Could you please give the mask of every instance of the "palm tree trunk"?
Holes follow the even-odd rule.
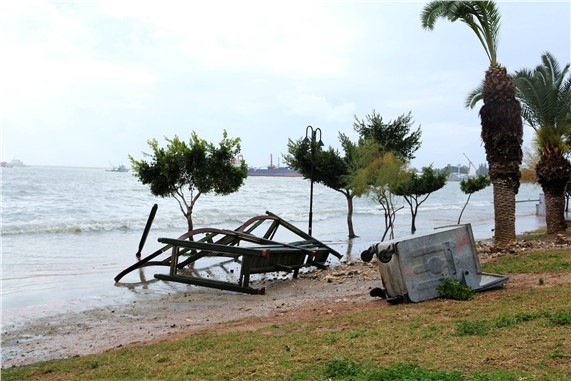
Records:
[[[480,111],[482,130],[481,136],[486,150],[486,156],[489,166],[489,175],[494,188],[495,243],[499,246],[504,246],[515,241],[515,196],[519,189],[520,172],[519,168],[523,156],[521,147],[523,139],[523,131],[521,115],[521,106],[515,97],[515,88],[512,81],[505,68],[497,66],[492,66],[487,70],[483,90],[483,96],[484,104]]]
[[[546,154],[541,157],[536,166],[536,173],[538,181],[542,187],[545,197],[547,234],[551,234],[559,232],[563,232],[567,230],[567,224],[565,218],[565,196],[566,184],[571,178],[571,163],[561,154]]]
[[[515,194],[513,187],[506,181],[499,179],[494,180],[496,181],[492,181],[493,186],[494,206],[495,230],[495,244],[501,247],[503,247],[515,241],[516,237],[515,232]]]
[[[561,186],[544,186],[543,189],[545,197],[546,219],[547,233],[551,234],[564,231],[567,229],[567,223],[565,217],[565,185]]]

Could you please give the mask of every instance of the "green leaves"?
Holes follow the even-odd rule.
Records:
[[[383,122],[383,118],[373,110],[372,114],[368,115],[362,121],[355,117],[354,130],[359,133],[360,137],[359,145],[363,145],[369,141],[373,141],[379,145],[381,151],[386,153],[390,152],[403,161],[409,161],[415,158],[414,154],[420,147],[421,143],[420,139],[421,135],[420,127],[411,132],[413,121],[411,113],[401,115],[394,120],[387,123]]]
[[[488,176],[484,175],[479,175],[478,177],[465,179],[460,182],[460,187],[463,193],[468,194],[468,198],[462,209],[458,219],[458,224],[460,224],[461,219],[464,212],[470,200],[472,194],[478,191],[482,190],[491,184],[491,181]]]
[[[460,188],[463,193],[470,195],[476,192],[484,189],[491,184],[489,177],[484,175],[477,176],[479,177],[465,179],[460,182]]]
[[[463,300],[470,300],[474,298],[475,292],[468,286],[464,283],[457,280],[446,277],[443,277],[441,282],[436,289],[438,293],[439,297],[448,299]]]
[[[446,182],[446,174],[437,171],[431,166],[422,168],[422,172],[419,176],[416,172],[411,172],[407,180],[407,181],[394,184],[391,189],[397,195],[416,199],[423,195],[427,195],[442,188]]]
[[[418,209],[423,202],[426,201],[430,194],[442,188],[446,182],[446,173],[441,173],[433,169],[431,165],[428,167],[423,167],[421,176],[414,171],[409,172],[409,176],[404,180],[391,185],[391,192],[399,196],[403,196],[410,208],[412,218],[411,223],[411,234],[414,234],[416,230],[416,218]]]
[[[159,197],[173,197],[178,201],[182,211],[187,219],[190,229],[192,229],[191,213],[193,205],[201,194],[211,192],[222,195],[230,194],[238,190],[247,176],[247,167],[244,161],[234,162],[240,151],[240,138],[228,138],[226,130],[223,134],[223,138],[217,146],[201,138],[193,131],[188,142],[183,141],[177,135],[173,138],[165,138],[167,143],[165,147],[160,147],[156,139],[149,140],[148,144],[151,149],[151,153],[143,153],[149,160],[136,160],[130,154],[129,156],[134,172],[142,183],[149,186],[152,194]],[[190,201],[187,201],[186,192],[190,192]]]

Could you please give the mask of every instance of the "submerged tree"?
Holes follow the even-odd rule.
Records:
[[[380,180],[383,176],[375,175],[378,181],[376,187],[373,180],[366,180],[367,174],[371,175],[376,171],[374,167],[379,164],[380,158],[389,153],[392,159],[386,159],[386,163],[393,160],[400,171],[408,161],[414,158],[414,152],[420,147],[420,128],[411,132],[412,120],[411,114],[399,116],[396,120],[387,123],[383,122],[382,117],[373,110],[372,115],[367,115],[364,120],[359,120],[355,115],[354,130],[359,133],[359,140],[357,144],[353,143],[346,134],[340,133],[339,137],[343,150],[343,154],[330,147],[326,150],[314,142],[309,142],[304,139],[288,140],[288,154],[284,156],[284,160],[290,168],[298,170],[306,179],[310,179],[312,171],[312,149],[314,153],[313,162],[313,180],[343,194],[347,202],[347,224],[350,238],[356,237],[352,221],[354,197],[370,193],[385,210],[386,221],[389,225],[389,229],[385,233],[393,228],[390,221],[394,221],[395,212],[392,201],[396,195],[391,194],[387,183]]]
[[[411,234],[416,233],[416,219],[420,205],[425,202],[432,193],[440,189],[445,185],[447,176],[446,173],[439,172],[433,169],[432,166],[422,168],[422,174],[418,175],[416,171],[411,171],[407,179],[401,182],[396,183],[391,187],[391,191],[396,195],[403,197],[409,206],[411,214]]]
[[[392,191],[396,184],[408,182],[410,175],[406,170],[407,163],[414,158],[414,154],[420,146],[421,128],[412,131],[413,122],[411,113],[399,116],[394,120],[385,123],[380,115],[373,110],[372,114],[368,115],[361,121],[355,116],[354,129],[359,135],[359,142],[355,152],[354,169],[349,177],[349,181],[358,196],[369,195],[381,206],[384,212],[385,229],[382,237],[383,241],[390,232],[390,238],[394,238],[394,223],[397,211],[403,208],[395,206],[399,196]]]
[[[172,139],[166,138],[167,143],[166,147],[160,147],[156,139],[149,140],[148,144],[153,153],[144,153],[150,160],[137,160],[129,155],[133,170],[143,184],[148,185],[153,195],[160,197],[175,197],[186,220],[189,231],[193,229],[192,213],[195,203],[202,194],[213,192],[220,195],[226,195],[237,191],[243,184],[244,180],[247,176],[247,167],[244,161],[236,162],[240,149],[240,138],[229,138],[224,130],[223,138],[217,147],[213,144],[201,139],[193,131],[188,143],[181,140],[176,136]]]
[[[375,142],[371,142],[359,147],[357,158],[360,166],[351,176],[351,183],[357,196],[369,195],[372,199],[380,205],[383,210],[384,218],[384,230],[380,241],[384,241],[388,236],[390,240],[394,238],[394,224],[396,217],[396,213],[405,206],[397,206],[397,197],[390,189],[397,183],[405,181],[409,174],[405,169],[406,165],[404,161],[396,157],[392,152],[384,153]]]
[[[460,187],[462,192],[468,195],[467,201],[465,203],[462,209],[458,219],[457,224],[460,224],[461,218],[470,200],[472,194],[485,188],[491,184],[490,179],[485,175],[479,175],[478,177],[466,179],[460,182]]]
[[[353,199],[355,195],[352,188],[347,181],[347,176],[352,170],[352,163],[355,146],[345,134],[339,134],[339,139],[342,145],[343,151],[343,155],[338,151],[330,147],[324,151],[317,143],[313,149],[315,150],[313,174],[313,180],[334,190],[344,195],[347,203],[347,220],[348,234],[349,238],[356,238],[354,230],[352,218],[353,214]],[[300,172],[304,178],[311,179],[312,169],[311,146],[312,142],[307,142],[303,139],[293,140],[288,140],[288,154],[283,157],[286,164],[291,168]]]
[[[382,117],[374,111],[361,120],[355,116],[354,129],[359,135],[358,145],[352,145],[353,152],[351,169],[346,176],[346,181],[353,190],[355,195],[359,196],[368,195],[384,209],[385,228],[383,239],[389,234],[394,238],[394,223],[396,216],[396,212],[403,208],[395,206],[398,196],[390,191],[396,182],[403,181],[408,176],[405,170],[408,162],[414,158],[414,154],[420,146],[420,138],[421,134],[420,127],[411,132],[413,122],[411,113],[400,116],[394,120],[385,123]]]
[[[520,166],[522,159],[522,149],[523,133],[521,115],[521,106],[515,97],[515,87],[505,68],[497,62],[497,51],[500,22],[500,13],[493,1],[432,1],[425,6],[421,15],[422,26],[431,31],[439,18],[444,18],[452,22],[460,20],[474,31],[489,58],[490,64],[486,72],[482,94],[484,104],[480,110],[480,114],[482,129],[481,136],[484,143],[489,169],[489,175],[493,185],[495,229],[495,241],[497,245],[503,246],[515,240],[515,196],[519,190]]]

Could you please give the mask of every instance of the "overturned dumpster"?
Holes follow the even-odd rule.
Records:
[[[169,268],[168,274],[158,273],[153,276],[157,279],[251,294],[265,294],[265,288],[254,288],[250,286],[250,275],[274,272],[282,272],[293,273],[293,277],[297,277],[299,270],[305,267],[325,268],[329,254],[339,258],[343,257],[339,253],[271,212],[265,212],[267,214],[253,217],[234,230],[211,228],[201,228],[190,231],[177,238],[161,238],[157,240],[165,246],[141,259],[118,274],[114,279],[117,283],[126,275],[134,270],[149,266],[164,266]],[[197,269],[197,264],[201,261],[215,258],[225,260],[219,266],[224,269],[227,263],[239,264],[239,275],[237,281],[225,279],[214,279],[212,271],[204,277]],[[294,234],[297,240],[285,243],[274,239],[280,228]],[[149,223],[143,236],[148,233]],[[141,256],[139,250],[137,257]]]
[[[501,286],[506,283],[509,277],[501,275],[482,272],[476,250],[471,224],[457,226],[439,229],[436,232],[409,236],[398,240],[393,240],[374,244],[361,253],[361,260],[368,262],[376,255],[379,261],[379,269],[382,281],[383,287],[371,291],[372,296],[385,297],[389,303],[397,303],[407,301],[418,302],[438,297],[437,287],[445,277],[463,282],[474,291],[482,291]]]

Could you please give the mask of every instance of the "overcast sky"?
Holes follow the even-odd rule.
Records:
[[[466,25],[439,20],[433,32],[422,30],[419,16],[426,2],[382,1],[164,1],[45,1],[3,0],[0,5],[0,103],[2,138],[2,161],[21,160],[26,164],[101,167],[128,163],[128,154],[140,159],[149,139],[178,136],[186,140],[194,129],[200,137],[218,143],[225,128],[231,137],[241,137],[242,155],[250,166],[266,166],[273,154],[274,165],[287,150],[287,140],[305,137],[306,126],[320,127],[324,144],[339,148],[338,132],[357,138],[353,129],[354,115],[361,119],[376,110],[386,122],[410,111],[422,134],[422,145],[411,165],[418,168],[432,164],[438,168],[451,164],[469,165],[464,153],[477,165],[486,161],[481,139],[478,111],[464,108],[465,96],[482,81],[489,61],[474,33]],[[497,60],[511,71],[537,66],[544,51],[551,52],[563,66],[571,61],[570,1],[497,2],[502,16]],[[531,140],[532,128],[524,126],[525,145]]]

